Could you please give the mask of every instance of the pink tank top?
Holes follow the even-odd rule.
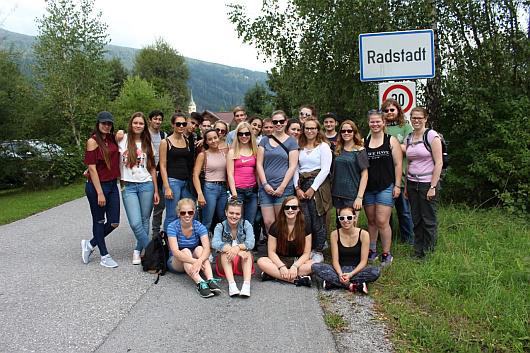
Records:
[[[204,167],[205,175],[205,181],[211,181],[209,182],[218,181],[226,181],[226,156],[224,152],[220,151],[216,153],[210,153],[209,151],[205,151],[205,169]]]
[[[256,156],[240,156],[240,158],[234,160],[234,179],[236,188],[251,188],[256,186]]]

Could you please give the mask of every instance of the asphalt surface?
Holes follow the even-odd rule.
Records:
[[[141,267],[131,265],[134,238],[122,209],[121,226],[107,237],[107,248],[120,267],[109,270],[99,265],[99,255],[97,248],[88,265],[81,263],[80,240],[91,238],[91,220],[88,202],[82,198],[19,221],[0,227],[0,352],[263,352],[336,352],[335,342],[323,320],[323,313],[317,300],[317,288],[298,288],[292,285],[253,279],[250,299],[230,298],[227,294],[227,283],[222,281],[223,295],[207,299],[200,298],[191,280],[185,275],[167,274],[155,285],[155,276],[141,271]]]

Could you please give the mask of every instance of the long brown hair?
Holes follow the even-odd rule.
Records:
[[[294,243],[297,253],[303,252],[305,245],[305,240],[306,236],[305,231],[305,223],[303,214],[300,208],[300,202],[296,196],[287,196],[282,203],[280,212],[278,214],[276,221],[276,225],[278,233],[277,244],[277,251],[280,253],[287,253],[288,251],[287,240],[288,242],[289,232],[287,222],[287,218],[285,214],[284,207],[289,201],[293,200],[297,200],[299,208],[299,210],[296,216],[295,225],[293,230],[294,238]]]
[[[106,165],[109,170],[111,169],[109,151],[104,139],[103,135],[99,129],[99,126],[100,122],[96,122],[96,126],[92,134],[102,154]],[[112,124],[111,130],[107,137],[112,143],[116,144],[116,142],[114,134],[114,124]]]
[[[400,127],[404,126],[406,122],[405,123],[404,113],[402,108],[398,101],[392,98],[387,98],[383,103],[381,107],[381,111],[383,111],[392,105],[396,107],[397,111],[397,121]],[[386,118],[385,120],[384,118],[385,122],[386,124]]]
[[[136,153],[137,149],[132,125],[133,120],[138,117],[142,118],[144,122],[144,129],[140,135],[141,143],[141,150],[146,153],[147,166],[147,170],[155,169],[155,162],[153,150],[152,148],[151,137],[147,124],[146,118],[142,112],[135,112],[131,117],[128,124],[127,137],[127,151],[128,149],[127,164],[130,169],[137,163],[137,157]]]
[[[302,132],[298,140],[299,140],[298,143],[300,148],[304,148],[307,144],[307,138],[305,134],[305,125],[309,122],[313,122],[316,124],[317,130],[317,134],[315,138],[315,146],[317,146],[324,142],[325,144],[326,142],[329,146],[329,142],[326,136],[322,133],[321,126],[320,122],[316,119],[312,117],[308,117],[310,118],[307,118],[302,127]]]
[[[362,137],[358,128],[354,122],[350,120],[346,120],[341,123],[341,124],[339,128],[337,139],[337,143],[335,149],[335,155],[338,156],[342,151],[344,147],[344,141],[342,137],[342,130],[343,126],[347,124],[351,126],[353,131],[353,139],[354,145],[358,147],[362,147],[363,146],[363,142]]]

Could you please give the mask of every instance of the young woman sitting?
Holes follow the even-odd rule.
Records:
[[[268,241],[268,257],[261,257],[257,263],[262,272],[261,276],[263,281],[271,279],[276,279],[288,282],[293,283],[297,286],[311,286],[311,276],[310,278],[312,260],[310,260],[311,246],[311,230],[305,224],[303,215],[300,209],[299,201],[296,196],[288,196],[284,200],[281,206],[281,210],[278,215],[276,222],[271,225],[268,232],[269,236]]]

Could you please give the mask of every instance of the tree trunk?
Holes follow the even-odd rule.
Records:
[[[438,31],[438,17],[436,0],[432,0],[431,3],[431,16],[432,28],[434,32],[435,75],[435,77],[427,80],[426,89],[426,95],[425,99],[426,103],[426,108],[429,113],[432,128],[439,128],[439,123],[441,108],[440,110],[441,90],[441,62]]]

